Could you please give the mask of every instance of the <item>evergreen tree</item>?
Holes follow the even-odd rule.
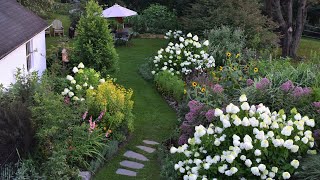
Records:
[[[118,71],[118,55],[114,47],[114,43],[113,38],[110,32],[108,21],[102,15],[102,9],[95,0],[90,0],[86,6],[86,11],[84,15],[80,19],[79,23],[77,27],[77,31],[78,35],[75,42],[75,58],[73,61],[76,63],[82,62],[88,67],[93,68],[98,71],[104,76],[109,73],[113,73]]]

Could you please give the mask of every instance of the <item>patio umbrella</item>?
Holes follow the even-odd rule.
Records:
[[[103,11],[103,17],[109,18],[114,17],[125,17],[137,15],[137,12],[131,10],[123,7],[117,4],[113,5],[112,7],[108,8]]]

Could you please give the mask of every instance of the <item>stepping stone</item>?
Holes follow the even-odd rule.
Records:
[[[144,146],[135,146],[138,148],[144,151],[149,153],[153,153],[155,150],[156,149]]]
[[[124,175],[129,176],[136,176],[137,174],[138,173],[130,170],[122,169],[117,169],[116,174]]]
[[[153,145],[158,145],[160,143],[153,141],[148,140],[144,140],[142,141],[146,144]]]
[[[131,161],[129,161],[125,160],[125,161],[120,162],[120,165],[126,167],[134,169],[141,169],[145,166],[143,164]]]
[[[126,157],[136,159],[143,161],[148,161],[150,160],[143,155],[132,151],[128,151],[123,155]]]
[[[91,178],[91,173],[88,171],[82,171],[79,173],[79,177],[80,176],[82,180],[90,180]]]

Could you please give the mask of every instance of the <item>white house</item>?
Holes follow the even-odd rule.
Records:
[[[45,29],[49,26],[47,22],[29,10],[22,6],[15,0],[0,0],[0,83],[6,87],[15,82],[15,79],[14,75],[18,68],[25,69],[26,72],[38,71],[40,76],[46,68],[46,54],[45,33]]]

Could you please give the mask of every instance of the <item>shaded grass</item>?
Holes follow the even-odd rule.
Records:
[[[303,37],[301,40],[299,50],[298,48],[298,53],[297,53],[298,55],[306,58],[310,58],[311,54],[311,52],[316,52],[320,53],[320,40],[309,38]]]
[[[136,117],[135,120],[135,131],[132,135],[131,139],[128,144],[121,148],[117,155],[103,168],[96,174],[95,179],[102,180],[111,179],[109,180],[132,179],[146,180],[150,179],[155,180],[160,178],[160,167],[158,162],[156,153],[149,154],[143,152],[134,146],[143,145],[142,140],[147,139],[154,140],[160,142],[166,140],[174,130],[177,123],[176,113],[170,108],[166,102],[155,89],[152,83],[149,83],[142,78],[138,73],[138,66],[144,62],[145,58],[155,54],[159,48],[166,45],[166,41],[157,39],[133,39],[133,41],[129,47],[120,47],[116,49],[120,57],[120,73],[114,76],[117,78],[117,82],[127,88],[132,88],[134,92],[133,101],[134,99],[134,107],[133,111]],[[121,168],[119,162],[126,159],[123,155],[126,150],[131,150],[142,153],[151,161],[142,163],[146,166],[143,169],[135,171],[138,172],[137,177],[128,177],[120,175],[116,175],[115,173],[118,168]]]

